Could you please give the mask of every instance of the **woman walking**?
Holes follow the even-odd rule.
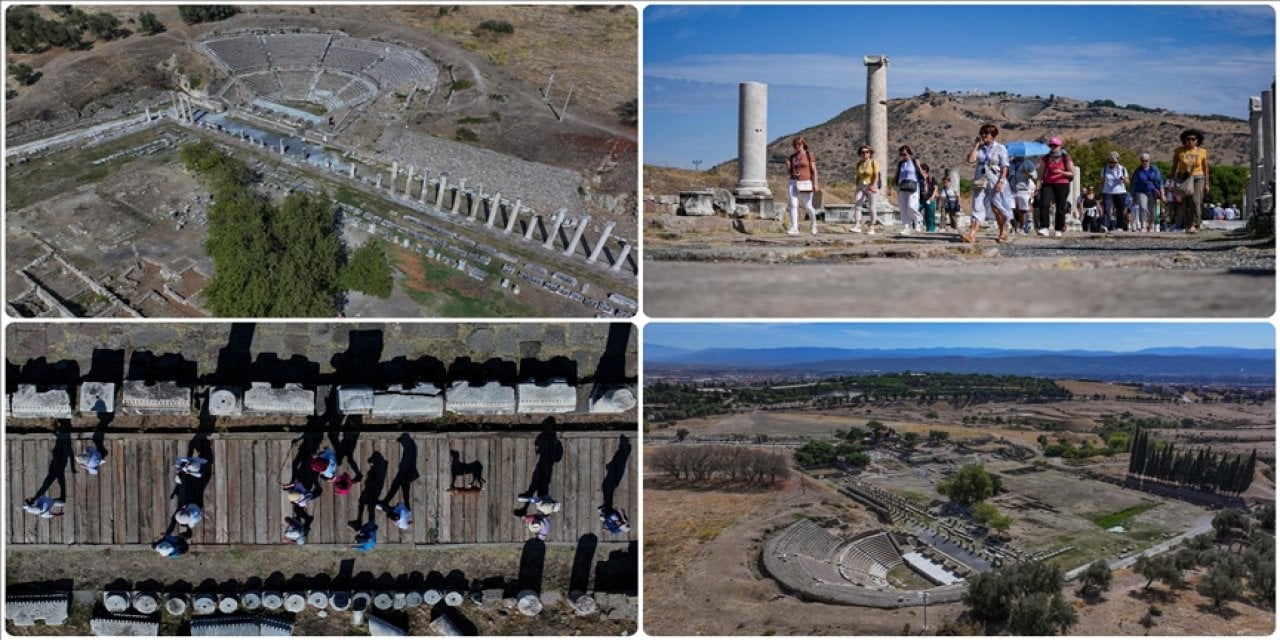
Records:
[[[1066,214],[1071,182],[1075,172],[1074,163],[1065,149],[1061,138],[1056,136],[1049,139],[1048,144],[1051,152],[1044,157],[1039,202],[1036,214],[1037,235],[1048,236],[1050,231],[1049,206],[1054,206],[1053,229],[1055,237],[1061,237],[1065,230]]]
[[[1179,189],[1181,197],[1179,222],[1187,234],[1199,234],[1201,211],[1205,194],[1209,191],[1209,163],[1207,150],[1200,146],[1205,139],[1201,131],[1194,129],[1185,129],[1180,136],[1182,145],[1174,150],[1171,174],[1180,186],[1190,181],[1189,190]]]
[[[938,197],[938,188],[937,181],[931,174],[931,170],[928,164],[920,162],[919,167],[922,174],[920,185],[919,201],[920,205],[919,210],[924,220],[925,229],[926,233],[934,233],[937,227],[936,218],[936,201]]]
[[[981,126],[973,147],[968,155],[967,162],[975,164],[973,191],[972,215],[969,230],[961,236],[965,242],[976,243],[978,230],[988,213],[994,214],[998,228],[998,243],[1007,242],[1006,223],[1010,217],[1010,205],[1011,197],[1008,184],[1009,158],[1006,148],[996,141],[999,128],[989,123]]]
[[[855,233],[861,233],[862,209],[864,205],[870,209],[871,215],[871,221],[868,231],[869,236],[875,234],[875,226],[878,222],[877,205],[877,197],[880,183],[882,178],[880,167],[874,159],[873,148],[863,144],[858,151],[860,159],[856,166],[856,186],[857,190],[853,206],[855,219],[854,225],[849,227],[849,231]]]
[[[913,151],[909,145],[902,145],[899,150],[899,160],[896,167],[894,182],[902,224],[900,235],[909,235],[918,228],[917,216],[920,200],[920,187],[924,172],[914,158]]]
[[[1101,170],[1104,223],[1109,231],[1119,230],[1124,231],[1130,231],[1129,217],[1126,202],[1129,185],[1129,176],[1127,170],[1120,162],[1120,154],[1114,151],[1109,154],[1108,163]]]
[[[802,200],[811,219],[811,235],[817,235],[816,212],[812,204],[813,194],[818,188],[818,177],[816,164],[805,139],[797,136],[792,142],[794,153],[785,162],[790,177],[788,185],[790,225],[787,231],[788,235],[799,235],[798,222],[798,205]]]

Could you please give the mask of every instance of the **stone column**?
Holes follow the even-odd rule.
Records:
[[[454,195],[450,211],[451,214],[457,214],[462,200],[465,196],[465,188],[466,180],[462,178],[454,191]]]
[[[145,113],[146,121],[150,123],[151,117],[151,113],[149,107],[145,108]]]
[[[593,264],[597,261],[607,242],[616,223],[611,220],[605,223],[604,231],[593,248],[591,253],[587,260],[588,264]]]
[[[518,197],[513,206],[509,211],[509,215],[506,226],[504,230],[504,234],[510,234],[514,227],[518,218],[522,204]]]
[[[285,154],[285,145],[284,138],[280,138],[278,142],[278,146],[280,154],[283,155]]]
[[[438,209],[442,207],[444,194],[447,187],[447,181],[446,174],[442,173],[439,178],[435,200],[435,207]]]
[[[771,197],[766,178],[767,146],[767,85],[759,82],[744,82],[739,84],[739,91],[738,180],[734,190],[735,196],[756,197]]]
[[[355,179],[356,175],[356,167],[353,161],[349,168],[349,179]]]
[[[611,270],[616,271],[620,271],[622,267],[625,263],[631,249],[631,244],[628,242],[624,242],[622,251],[611,267]]]
[[[544,241],[543,248],[552,249],[560,228],[567,214],[567,208],[561,208],[555,215],[552,220],[552,226],[547,235]]]
[[[476,218],[484,199],[483,189],[483,185],[481,185],[474,197],[469,204],[468,217],[474,220]]]
[[[389,190],[392,195],[394,195],[396,186],[396,182],[398,177],[399,169],[398,161],[393,161],[393,165],[390,179],[389,184]]]
[[[376,188],[381,188],[382,184],[382,175],[380,174],[379,173],[376,179],[376,185],[375,183]]]
[[[407,172],[406,181],[406,186],[403,194],[407,197],[412,197],[412,181],[415,169],[414,165],[409,165]]]
[[[882,177],[887,183],[887,177],[889,156],[887,148],[887,69],[889,58],[883,55],[864,56],[863,62],[867,69],[867,86],[865,107],[866,119],[866,141],[874,150],[874,158],[881,168]],[[887,199],[879,198],[882,202]]]
[[[1263,183],[1262,159],[1264,155],[1264,143],[1262,101],[1261,97],[1250,97],[1248,106],[1249,112],[1250,135],[1249,164],[1249,176],[1246,189],[1245,203],[1242,209],[1242,218],[1248,218],[1254,214],[1253,205],[1255,200],[1261,192]]]
[[[418,202],[421,204],[425,204],[425,200],[428,190],[429,180],[425,169],[421,176],[421,189]]]
[[[1262,125],[1264,144],[1264,150],[1262,178],[1262,184],[1276,178],[1275,152],[1275,127],[1276,107],[1274,99],[1275,91],[1275,84],[1273,83],[1270,90],[1264,90],[1261,95],[1261,102],[1263,117]]]
[[[501,193],[496,193],[490,200],[488,215],[486,222],[486,226],[492,228],[498,212],[501,206]]]
[[[579,219],[577,228],[568,246],[562,254],[566,256],[572,256],[574,253],[592,217],[587,214],[582,214]]]
[[[527,229],[523,237],[523,240],[530,241],[535,228],[540,217],[540,215],[535,212],[531,214]]]

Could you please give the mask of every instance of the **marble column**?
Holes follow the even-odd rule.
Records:
[[[468,217],[473,220],[476,219],[477,215],[484,198],[483,185],[481,185],[473,199],[469,204]]]
[[[418,201],[421,204],[425,204],[425,199],[428,193],[429,181],[426,171],[424,170],[421,176],[421,189]]]
[[[439,178],[435,200],[435,207],[439,210],[443,204],[443,198],[447,188],[447,179],[446,174],[441,173]]]
[[[450,211],[451,214],[457,214],[461,203],[465,196],[465,189],[466,179],[460,179],[457,187],[455,187],[453,199]]]
[[[406,186],[404,192],[404,196],[407,198],[412,197],[412,181],[415,169],[413,165],[408,166],[406,178]]]
[[[375,187],[377,188],[381,188],[382,184],[382,175],[378,174],[376,181]]]
[[[399,172],[399,168],[398,161],[393,161],[393,165],[390,179],[389,184],[389,190],[392,195],[394,195],[396,187],[396,183],[398,176]]]
[[[1262,164],[1262,159],[1264,155],[1264,142],[1262,102],[1261,97],[1250,97],[1248,106],[1250,127],[1249,172],[1244,205],[1242,209],[1242,218],[1249,218],[1255,213],[1253,210],[1254,202],[1261,192],[1263,183]]]
[[[486,226],[492,228],[494,225],[495,220],[501,206],[501,193],[496,193],[490,200],[488,215],[486,222]]]
[[[584,213],[579,218],[577,228],[568,246],[562,254],[566,256],[572,256],[576,250],[591,219],[590,215]]]
[[[356,179],[356,167],[353,161],[349,166],[349,179]]]
[[[739,85],[738,181],[734,190],[735,196],[760,197],[771,197],[771,192],[768,187],[766,176],[767,150],[767,85],[759,82],[744,82]]]
[[[1263,158],[1263,184],[1276,178],[1275,152],[1276,146],[1275,133],[1276,106],[1274,101],[1275,87],[1274,81],[1269,90],[1264,90],[1261,94],[1261,103],[1263,115],[1262,126],[1265,152]]]
[[[604,231],[593,248],[591,253],[587,260],[588,264],[593,264],[597,261],[607,242],[616,223],[612,220],[605,223]]]
[[[611,267],[611,270],[616,271],[620,271],[622,267],[626,262],[632,246],[629,242],[624,242],[622,251],[617,259]]]
[[[510,234],[515,225],[522,206],[521,200],[518,197],[513,206],[509,210],[507,223],[504,229],[504,234]]]
[[[561,208],[555,215],[552,220],[552,225],[543,243],[543,248],[552,249],[555,241],[557,238],[559,230],[563,223],[567,214],[567,209]]]
[[[883,55],[864,56],[863,62],[866,67],[867,81],[865,108],[865,124],[866,142],[874,149],[874,158],[881,168],[881,176],[887,176],[889,157],[887,146],[887,70],[889,58]]]
[[[525,233],[522,239],[527,241],[531,239],[540,217],[538,213],[531,213],[530,219]]]

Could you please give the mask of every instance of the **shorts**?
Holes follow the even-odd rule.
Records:
[[[1034,197],[1034,193],[1032,192],[1019,191],[1014,193],[1013,197],[1014,205],[1014,209],[1028,211],[1032,209],[1032,201]]]

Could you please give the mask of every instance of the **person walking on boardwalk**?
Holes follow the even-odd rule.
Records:
[[[189,533],[201,520],[203,516],[201,508],[193,502],[180,508],[174,515],[174,520],[180,525],[186,527]]]
[[[970,228],[962,237],[965,242],[976,243],[979,228],[989,214],[993,214],[997,223],[998,231],[997,243],[1007,243],[1006,224],[1010,218],[1011,198],[1008,182],[1009,158],[1006,148],[997,141],[998,129],[995,125],[988,123],[981,126],[973,147],[967,156],[967,162],[975,165]]]
[[[318,474],[319,478],[326,481],[333,481],[336,475],[338,466],[336,453],[330,447],[326,447],[311,458],[310,469]]]
[[[615,507],[607,510],[602,506],[598,508],[599,516],[602,522],[602,528],[606,531],[612,534],[624,533],[630,531],[629,520],[624,510]]]
[[[286,542],[300,546],[305,545],[309,531],[309,525],[300,517],[286,517],[283,519],[284,527],[282,536]]]
[[[83,468],[91,475],[99,475],[99,469],[104,461],[104,457],[100,451],[94,446],[90,445],[84,451],[77,455],[75,459],[77,464]]]
[[[351,491],[354,485],[355,481],[350,474],[345,472],[338,475],[334,480],[334,495],[348,495]]]
[[[391,507],[385,502],[378,503],[378,508],[386,513],[399,530],[408,530],[413,523],[409,507],[403,502],[399,502],[395,507]]]
[[[307,507],[313,496],[301,481],[282,485],[282,489],[285,493],[290,503],[303,508]]]
[[[919,203],[919,210],[923,218],[925,233],[934,233],[937,228],[936,214],[937,210],[936,203],[938,199],[938,184],[936,178],[931,175],[931,169],[927,163],[919,163],[922,174],[920,182]]]
[[[550,525],[550,519],[548,515],[540,514],[525,514],[520,516],[524,522],[527,530],[539,539],[545,541],[548,537]]]
[[[862,207],[867,205],[871,214],[871,221],[867,231],[869,235],[875,235],[875,225],[879,223],[877,209],[877,198],[882,178],[881,169],[873,154],[873,149],[867,145],[863,145],[858,149],[859,160],[855,169],[855,179],[856,193],[853,205],[854,211],[854,225],[848,228],[850,232],[861,233],[862,215]]]
[[[152,548],[160,555],[170,558],[176,558],[186,553],[190,547],[187,542],[182,536],[169,535],[165,535],[158,541],[152,544]]]
[[[199,479],[203,478],[204,468],[208,461],[199,457],[191,456],[193,457],[181,457],[177,459],[174,466],[176,483],[182,484],[184,477]]]
[[[1104,220],[1104,224],[1108,231],[1131,231],[1128,212],[1125,201],[1128,193],[1130,178],[1127,170],[1120,162],[1120,153],[1114,151],[1109,154],[1108,162],[1101,170],[1102,197]]]
[[[34,498],[26,499],[24,502],[23,510],[31,514],[36,515],[44,519],[48,519],[64,515],[62,509],[65,505],[65,501],[42,495]]]
[[[1181,198],[1177,220],[1184,231],[1190,234],[1197,234],[1200,230],[1201,212],[1205,195],[1209,190],[1210,169],[1207,150],[1200,146],[1204,141],[1204,134],[1196,129],[1186,129],[1180,135],[1181,145],[1174,150],[1171,172],[1179,187],[1187,184],[1187,189],[1177,188]]]
[[[355,543],[352,548],[357,551],[367,552],[375,548],[377,541],[377,531],[378,527],[374,522],[370,521],[360,526],[353,524],[348,525],[355,533]]]
[[[799,220],[798,207],[802,201],[809,215],[811,224],[810,229],[812,235],[817,235],[816,212],[812,204],[814,192],[818,190],[818,173],[816,163],[804,137],[795,137],[791,143],[795,151],[785,162],[789,177],[788,187],[790,224],[787,231],[789,235],[799,235]]]

